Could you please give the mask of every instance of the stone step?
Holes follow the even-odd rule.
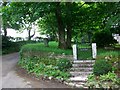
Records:
[[[95,60],[74,60],[73,63],[82,63],[80,64],[85,63],[95,63]]]
[[[76,82],[76,87],[80,87],[81,85],[85,88],[89,88],[86,86],[86,83],[78,82]]]
[[[89,88],[81,84],[76,84],[75,87],[78,88],[85,88],[83,89],[87,88],[85,89]]]
[[[71,86],[72,87],[83,88],[87,88],[83,85],[85,85],[85,83],[81,83],[83,82],[77,84],[76,82],[71,82],[67,83],[69,82],[64,82],[65,84]]]
[[[68,85],[79,88],[83,87],[84,88],[89,88],[85,86],[87,85],[85,85],[87,81],[87,78],[89,74],[93,73],[93,66],[95,62],[95,60],[75,60],[77,61],[73,61],[73,66],[70,70],[71,77],[69,78],[68,83],[69,81]]]
[[[93,67],[94,64],[74,64],[72,65],[74,69],[75,68],[86,67],[88,68]]]
[[[77,88],[89,88],[87,87],[86,87],[84,82],[64,82],[64,84],[65,84],[72,87]]]
[[[87,80],[87,76],[77,76],[75,77],[71,77],[69,80],[69,81],[74,82],[78,82],[85,83]]]
[[[78,76],[85,76],[91,74],[93,72],[88,71],[90,72],[79,72],[75,71],[77,72],[70,72],[71,75],[75,77]]]
[[[73,67],[73,69],[72,67],[70,71],[83,71],[87,72],[88,70],[88,72],[93,70],[93,68],[91,66],[90,68],[86,67],[76,68]]]

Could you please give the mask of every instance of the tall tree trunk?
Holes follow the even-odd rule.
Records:
[[[62,19],[61,10],[60,6],[60,2],[59,1],[56,5],[56,9],[55,13],[58,25],[58,29],[59,39],[59,43],[58,47],[62,49],[66,49],[65,35],[65,31]]]
[[[72,48],[71,45],[72,33],[72,29],[70,25],[67,25],[67,38],[66,42],[67,46],[67,49],[71,49]]]
[[[67,43],[67,49],[71,49],[72,47],[71,46],[72,32],[72,21],[71,23],[72,19],[71,12],[71,7],[70,9],[71,2],[67,2],[66,5],[66,16],[67,20],[66,22],[67,36],[66,45]]]
[[[7,31],[6,26],[3,26],[4,34],[5,38],[7,35]]]
[[[3,29],[5,38],[7,35],[7,30],[5,22],[6,24],[5,20],[3,23]],[[3,7],[7,5],[8,2],[3,2],[2,5]]]

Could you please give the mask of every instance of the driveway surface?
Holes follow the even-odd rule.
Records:
[[[21,73],[21,75],[20,75],[17,73],[15,67],[16,69],[16,65],[19,59],[19,53],[11,53],[13,54],[3,55],[5,56],[0,56],[0,65],[1,63],[0,67],[0,71],[2,72],[2,74],[0,73],[0,75],[3,77],[0,77],[1,80],[2,78],[2,83],[1,81],[0,84],[1,86],[1,82],[2,84],[2,86],[0,87],[5,88],[68,88],[67,86],[61,83],[53,81],[49,81],[39,80],[40,81],[36,80],[35,80],[29,77],[23,76],[25,75]]]

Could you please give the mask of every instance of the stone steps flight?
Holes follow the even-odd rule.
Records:
[[[73,66],[70,71],[71,76],[68,81],[69,83],[67,84],[74,87],[83,88],[87,88],[85,85],[85,84],[87,80],[87,76],[92,73],[93,73],[92,69],[93,71],[93,66],[95,62],[95,60],[75,60],[77,61],[73,61]]]

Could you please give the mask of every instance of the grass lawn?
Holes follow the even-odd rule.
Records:
[[[45,43],[41,43],[29,44],[24,45],[21,50],[23,52],[36,52],[34,51],[41,52],[54,52],[56,54],[63,54],[64,53],[66,55],[72,55],[72,50],[68,49],[69,50],[64,50],[60,49],[56,46],[58,46],[58,43],[53,41],[54,42],[49,42],[49,47],[45,47],[44,44]],[[118,50],[107,50],[102,48],[98,48],[97,51],[97,56],[101,56],[104,57],[110,55],[116,56],[116,57],[120,55],[120,51]],[[85,51],[87,50],[79,51],[78,56],[79,57],[83,59],[92,59],[92,54],[91,50],[87,49],[89,50]],[[83,46],[82,46],[83,48],[85,47]]]
[[[24,45],[21,50],[23,51],[21,52],[34,51],[40,52],[38,51],[43,52],[54,52],[56,54],[63,54],[64,53],[66,55],[72,55],[72,50],[64,50],[57,48],[58,44],[57,42],[49,42],[49,47],[44,46],[44,43],[28,44]]]

